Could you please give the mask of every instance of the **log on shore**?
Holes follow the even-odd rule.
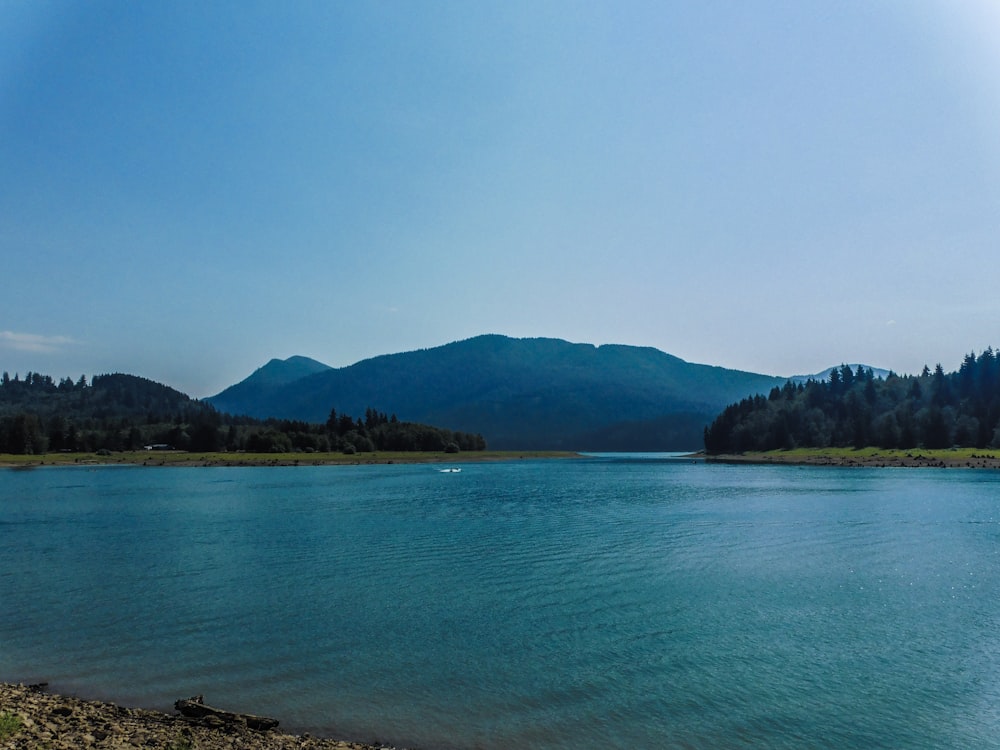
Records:
[[[207,717],[213,717],[225,723],[236,723],[243,724],[249,728],[261,731],[265,731],[277,727],[280,722],[276,719],[249,714],[230,712],[207,705],[203,702],[203,696],[199,695],[188,699],[177,700],[174,705],[176,710],[186,717],[201,719]]]

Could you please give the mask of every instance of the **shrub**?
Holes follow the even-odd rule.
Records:
[[[22,720],[20,716],[9,712],[4,712],[0,713],[0,740],[4,740],[18,733],[22,726]]]

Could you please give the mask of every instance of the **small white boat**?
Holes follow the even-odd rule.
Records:
[[[457,473],[461,472],[461,468],[446,468],[440,470],[439,469],[440,473]]]

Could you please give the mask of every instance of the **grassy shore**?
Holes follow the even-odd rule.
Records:
[[[854,467],[978,468],[993,469],[1000,468],[1000,450],[994,449],[961,448],[941,449],[888,449],[869,447],[860,449],[848,448],[801,448],[789,450],[712,455],[705,457],[708,462],[808,465]]]
[[[260,453],[226,452],[143,451],[113,452],[104,456],[94,453],[57,453],[33,455],[0,454],[0,467],[15,468],[31,468],[41,466],[120,465],[157,466],[303,466],[414,463],[444,463],[453,464],[466,462],[501,461],[546,458],[574,458],[579,454],[563,451],[475,451],[455,453],[435,452],[374,452],[349,455],[340,453]]]

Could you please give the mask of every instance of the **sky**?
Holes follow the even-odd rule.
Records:
[[[914,374],[926,364],[956,370],[965,354],[1000,345],[1000,10],[985,0],[610,1],[167,2],[0,0],[0,370],[68,377],[124,371],[165,383],[196,397],[214,395],[273,358],[305,355],[339,368],[372,356],[436,346],[486,333],[654,347],[689,361],[781,376],[810,373],[848,361]]]

